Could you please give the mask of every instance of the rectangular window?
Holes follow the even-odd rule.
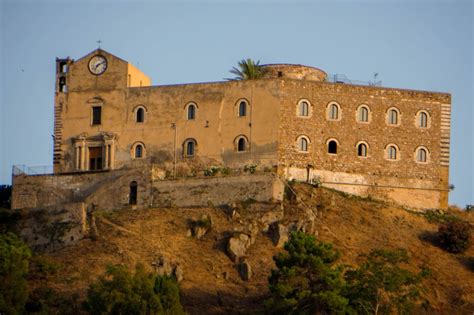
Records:
[[[99,106],[95,106],[93,107],[92,108],[92,125],[100,125],[101,123],[101,107]]]

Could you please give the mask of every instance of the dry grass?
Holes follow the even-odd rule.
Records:
[[[72,246],[50,253],[52,259],[64,266],[56,275],[49,278],[48,284],[57,290],[70,294],[77,293],[84,298],[88,284],[104,271],[108,263],[121,263],[133,267],[138,261],[151,268],[151,262],[162,254],[179,263],[184,273],[184,279],[181,283],[182,299],[187,311],[192,314],[247,314],[260,311],[262,301],[268,293],[267,278],[274,267],[272,256],[278,252],[267,236],[260,234],[248,253],[248,259],[255,275],[247,282],[241,280],[235,267],[224,251],[227,238],[239,222],[230,220],[223,209],[201,208],[179,209],[174,208],[119,212],[97,220],[99,235],[98,241],[84,240]],[[448,314],[472,314],[474,310],[474,272],[473,267],[474,247],[461,255],[450,254],[440,249],[432,239],[438,225],[429,222],[423,215],[412,213],[396,206],[359,198],[349,197],[339,193],[323,189],[315,189],[307,185],[297,185],[300,203],[296,205],[287,205],[286,209],[290,212],[303,205],[318,205],[319,215],[317,222],[318,238],[334,244],[342,253],[341,263],[356,265],[361,255],[375,248],[405,248],[410,253],[412,266],[425,265],[432,269],[432,276],[426,281],[427,297],[433,309],[429,313]],[[212,216],[213,228],[200,240],[187,237],[188,219],[199,219],[204,213]],[[451,212],[473,223],[473,214],[458,213],[452,208]]]

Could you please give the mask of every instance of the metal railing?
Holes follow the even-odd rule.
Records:
[[[346,75],[342,74],[328,74],[327,79],[328,82],[334,83],[349,84],[355,85],[376,86],[382,86],[382,81],[365,81],[353,80],[349,79]]]
[[[18,165],[14,165],[12,168],[12,172],[13,176],[24,175],[44,175],[53,174],[54,170],[53,165],[41,166],[36,166]]]

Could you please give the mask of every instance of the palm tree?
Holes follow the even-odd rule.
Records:
[[[255,62],[251,58],[243,59],[238,62],[238,68],[234,67],[229,72],[237,76],[234,78],[227,78],[227,80],[247,80],[258,79],[262,78],[266,71],[259,63],[260,61]]]

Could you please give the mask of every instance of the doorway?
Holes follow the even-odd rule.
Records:
[[[137,203],[137,190],[138,186],[136,181],[132,181],[130,184],[129,200],[129,204],[132,205],[136,205]]]
[[[89,147],[89,170],[101,170],[103,167],[103,151],[102,147]]]

